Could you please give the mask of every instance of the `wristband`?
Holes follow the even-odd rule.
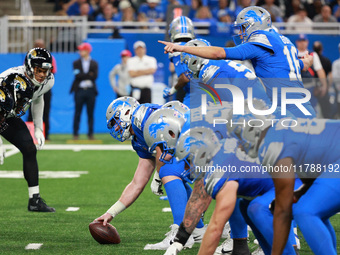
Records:
[[[107,210],[107,213],[111,214],[112,217],[114,217],[118,215],[120,213],[126,209],[126,207],[123,203],[118,200],[116,203]]]
[[[172,88],[171,86],[170,93],[171,95],[177,92],[177,91],[174,86]]]
[[[183,223],[181,223],[179,227],[178,231],[174,239],[174,243],[175,242],[181,243],[184,246],[189,238],[191,234],[190,234],[186,231]]]

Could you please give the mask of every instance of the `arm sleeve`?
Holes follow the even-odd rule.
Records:
[[[264,52],[268,52],[263,48],[250,43],[245,43],[235,47],[225,48],[224,48],[226,56],[226,59],[235,60],[243,60],[252,59],[261,56]]]
[[[32,101],[32,116],[35,128],[38,128],[43,131],[43,113],[44,105],[43,94],[36,99],[37,100]]]

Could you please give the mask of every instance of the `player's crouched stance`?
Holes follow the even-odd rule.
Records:
[[[50,54],[47,50],[40,48],[33,48],[27,54],[25,58],[25,65],[11,68],[0,74],[1,85],[7,88],[12,94],[15,102],[15,106],[11,113],[6,116],[6,127],[0,131],[0,135],[19,149],[23,157],[23,168],[24,176],[28,184],[29,197],[28,210],[36,212],[55,212],[54,208],[48,206],[40,196],[39,186],[38,165],[36,155],[37,149],[41,149],[44,144],[45,140],[43,133],[43,122],[42,118],[43,114],[43,94],[50,90],[54,84],[54,78],[51,72],[52,66],[52,58]],[[29,107],[32,101],[32,112],[35,129],[35,136],[38,142],[37,148],[27,127],[21,118]]]
[[[110,130],[111,135],[117,140],[122,142],[131,138],[132,147],[139,156],[139,161],[132,181],[127,185],[118,201],[103,215],[96,219],[96,221],[102,221],[104,225],[132,204],[139,196],[148,182],[156,166],[158,170],[162,167],[159,163],[160,151],[156,152],[156,159],[153,151],[149,151],[144,135],[147,120],[162,106],[154,104],[144,104],[140,105],[133,97],[122,97],[113,101],[109,106],[106,113],[107,121],[107,126]],[[179,225],[173,224],[169,233],[165,239],[159,243],[151,245],[147,245],[144,249],[164,250],[170,246],[170,242],[178,228]],[[170,119],[176,121],[176,128],[180,129],[184,121],[181,113],[173,109],[166,109],[177,115],[176,120],[168,115],[161,119],[166,120]],[[157,136],[158,127],[168,128],[169,123],[160,121],[154,123],[155,127],[148,127],[148,131],[150,135]],[[170,204],[174,204],[171,197],[176,197],[176,193],[172,194],[168,193]],[[191,239],[186,246],[191,248],[195,240]],[[176,204],[185,208],[185,203],[181,202]],[[181,199],[186,202],[187,193],[185,199]],[[178,134],[178,130],[173,133]]]
[[[340,162],[339,157],[340,145],[337,138],[340,138],[340,122],[335,120],[315,119],[286,119],[284,123],[279,119],[273,126],[261,127],[254,127],[239,125],[244,119],[248,124],[249,120],[265,118],[269,116],[258,116],[253,114],[247,109],[246,115],[230,116],[227,127],[229,133],[239,139],[246,153],[254,157],[258,157],[262,165],[267,168],[273,179],[275,186],[274,233],[272,254],[281,254],[287,238],[292,217],[297,224],[314,254],[337,254],[336,247],[336,238],[334,230],[328,218],[340,211],[340,184],[338,171]],[[300,190],[294,192],[294,182],[296,173],[300,177],[304,184]]]

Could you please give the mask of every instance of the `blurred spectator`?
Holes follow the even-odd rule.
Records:
[[[146,17],[145,13],[139,13],[137,17],[137,21],[140,22],[148,22],[148,18]],[[148,29],[148,26],[144,26],[142,27],[137,27],[140,29]]]
[[[287,26],[287,28],[294,30],[295,30],[298,32],[307,32],[312,30],[312,26],[313,22],[308,16],[307,18],[307,13],[306,9],[302,8],[301,7],[297,13],[298,14],[292,15],[292,16],[288,18],[287,23],[291,24],[291,26]],[[296,26],[296,23],[303,25],[304,26]]]
[[[283,20],[283,14],[281,10],[278,6],[274,4],[274,0],[265,0],[265,4],[260,7],[262,7],[272,14],[276,18],[276,22],[282,22]]]
[[[322,98],[326,95],[327,91],[327,86],[326,75],[321,63],[320,59],[317,53],[312,53],[313,57],[313,64],[311,68],[304,72],[302,70],[301,74],[304,86],[311,92],[312,97],[310,101],[314,108],[317,105],[318,98]],[[298,53],[298,58],[303,58],[308,52],[308,48],[309,42],[307,36],[304,34],[300,34],[296,42]],[[314,79],[318,77],[320,79]]]
[[[125,22],[131,21],[135,21],[136,19],[135,15],[135,11],[132,6],[130,2],[126,0],[124,0],[119,3],[120,17],[119,17],[121,21],[127,21]]]
[[[327,91],[324,97],[318,97],[321,108],[323,118],[332,118],[331,106],[330,101],[329,91],[330,87],[329,79],[331,79],[332,75],[332,64],[330,60],[326,57],[323,54],[323,46],[321,42],[319,41],[315,41],[313,45],[313,49],[315,53],[319,56],[322,67],[324,69],[326,77],[325,79],[325,83],[327,83]]]
[[[112,88],[117,95],[117,98],[122,96],[126,96],[130,95],[130,89],[131,91],[130,84],[130,77],[127,68],[127,63],[128,59],[132,56],[131,52],[128,50],[123,50],[120,55],[121,57],[121,63],[114,66],[109,75],[110,83]],[[117,80],[117,76],[118,78],[118,83]]]
[[[118,12],[117,8],[114,8],[111,3],[107,3],[104,7],[103,10],[103,14],[99,14],[96,18],[95,20],[98,21],[119,21],[119,18],[117,16]]]
[[[219,3],[219,9],[216,10],[218,11],[212,11],[212,13],[214,17],[218,17],[221,22],[221,16],[225,16],[227,14],[233,22],[235,20],[235,16],[233,11],[229,9],[229,1],[227,0],[220,0]]]
[[[332,67],[332,76],[335,88],[337,92],[337,96],[338,112],[338,118],[340,115],[340,58],[339,58],[333,62]],[[340,42],[338,45],[338,50],[340,54]]]
[[[206,6],[201,6],[197,11],[196,16],[193,20],[193,22],[209,22],[211,24],[215,24],[216,22],[217,21],[213,18],[211,13],[208,7]]]
[[[80,12],[79,16],[86,16],[88,21],[93,21],[93,18],[91,14],[90,16],[90,5],[88,3],[84,3],[80,5]]]
[[[314,19],[315,16],[321,13],[321,10],[324,2],[322,1],[324,0],[313,0],[310,4],[307,0],[304,4],[308,14],[308,16],[310,19]]]
[[[191,0],[191,3],[189,15],[188,15],[191,20],[193,20],[196,16],[196,14],[198,10],[202,5],[201,1],[199,0]]]
[[[331,14],[331,9],[328,5],[324,5],[321,10],[321,14],[316,15],[313,20],[315,22],[337,22],[336,18]]]
[[[49,116],[50,116],[51,101],[52,95],[52,89],[51,89],[43,95],[44,99],[43,119],[43,121],[45,125],[45,137],[46,141],[50,140],[49,136],[50,126]],[[40,48],[44,48],[46,49],[45,41],[42,39],[36,39],[34,43],[34,48],[38,47]],[[57,66],[56,61],[53,55],[52,56],[52,67],[53,67],[51,71],[55,78],[55,76],[57,72]],[[32,115],[31,108],[29,108],[29,114],[28,121],[33,121]]]
[[[95,81],[98,75],[98,65],[96,61],[91,59],[90,54],[92,50],[92,46],[88,43],[82,43],[78,48],[80,57],[81,58],[73,62],[73,70],[75,77],[71,88],[70,93],[74,92],[75,106],[75,110],[73,126],[73,137],[76,141],[79,137],[78,134],[81,114],[83,106],[86,104],[88,121],[88,138],[92,140],[94,139],[93,132],[94,114],[95,100],[98,93]]]
[[[136,41],[133,46],[135,52],[135,56],[127,60],[127,67],[129,74],[131,78],[131,89],[132,89],[131,93],[132,97],[136,98],[140,103],[151,103],[151,89],[154,82],[154,78],[153,74],[157,71],[157,62],[155,58],[146,55],[146,44],[142,41]]]
[[[233,21],[233,12],[229,11],[226,9],[223,9],[219,10],[217,15],[220,22],[228,23],[232,23]]]
[[[340,21],[340,0],[336,0],[335,2],[334,0],[333,13],[333,14],[336,18],[339,23]]]
[[[252,5],[254,5],[252,1],[253,0],[240,0],[240,4],[236,6],[235,10],[234,14],[235,12],[235,17],[237,17],[237,16],[242,9],[243,11],[243,9]]]
[[[100,14],[104,15],[103,14],[103,11],[104,7],[110,2],[107,0],[99,0],[94,9],[94,11],[92,15],[94,21],[96,17]]]
[[[147,0],[147,3],[142,4],[139,8],[139,13],[144,13],[149,21],[155,21],[159,22],[164,20],[165,16],[165,12],[164,11],[159,4],[160,2],[160,0]]]
[[[65,4],[64,3],[65,10],[69,16],[76,16],[80,15],[80,8],[81,4],[88,2],[85,0],[71,0],[69,3]],[[90,9],[89,14],[91,15],[93,11],[93,9],[90,5]]]

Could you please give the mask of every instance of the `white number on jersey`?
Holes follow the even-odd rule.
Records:
[[[289,65],[290,71],[289,76],[290,80],[300,80],[301,82],[300,66],[299,62],[297,58],[297,51],[295,47],[290,47],[290,51],[287,46],[285,44],[283,52],[287,59]]]

